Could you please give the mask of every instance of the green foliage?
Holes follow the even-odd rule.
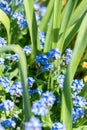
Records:
[[[36,56],[38,51],[40,51],[40,44],[38,36],[38,31],[35,17],[34,9],[33,4],[33,0],[27,1],[28,0],[24,0],[24,4],[26,15],[27,20],[28,22],[28,26],[30,33],[32,45],[33,53],[32,54],[34,57],[35,59],[35,55]]]
[[[21,47],[18,45],[9,45],[11,46],[3,47],[4,48],[0,49],[0,53],[2,53],[8,51],[13,51],[13,52],[18,54],[20,58],[19,59],[19,67],[21,79],[23,88],[23,97],[24,103],[23,101],[24,106],[25,120],[25,121],[29,121],[29,120],[31,116],[30,103],[28,94],[27,85],[27,80],[26,82],[27,76],[27,70],[26,59],[24,53],[22,51]]]
[[[9,45],[10,43],[11,38],[10,31],[10,20],[8,16],[7,17],[6,13],[3,13],[5,12],[0,9],[0,22],[4,25],[7,32],[8,42]]]

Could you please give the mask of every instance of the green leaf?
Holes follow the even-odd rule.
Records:
[[[57,46],[62,53],[62,50],[64,42],[65,35],[68,28],[69,21],[72,15],[72,13],[74,9],[77,2],[77,0],[73,1],[74,0],[68,0],[68,1],[64,9],[64,12],[62,18],[61,28],[59,33],[61,36],[59,41],[58,42],[58,46]]]
[[[45,53],[51,50],[52,48],[52,32],[53,20],[53,16],[52,14],[50,21],[47,31],[46,37],[46,41],[44,47],[44,51]]]
[[[13,51],[13,52],[18,54],[19,56],[19,68],[21,79],[23,90],[23,98],[24,108],[25,120],[26,122],[29,121],[30,117],[31,119],[31,112],[30,103],[28,91],[27,84],[27,79],[26,81],[27,77],[27,71],[26,58],[23,52],[21,47],[18,45],[11,45],[9,46],[5,46],[7,47],[0,48],[0,53],[2,53],[8,51]]]
[[[0,9],[0,22],[5,26],[7,33],[8,40],[8,44],[10,44],[10,39],[11,41],[10,36],[10,20],[6,14],[5,12]]]
[[[36,57],[38,49],[39,51],[40,49],[40,43],[38,35],[38,31],[36,21],[34,9],[33,4],[33,0],[22,0],[24,1],[24,5],[26,14],[26,17],[28,22],[28,26],[30,33],[31,40],[32,44],[32,53],[34,56],[35,57]]]
[[[71,18],[70,21],[69,25],[71,25],[77,21],[84,13],[86,10],[87,12],[87,0],[82,0],[80,4],[78,5]]]
[[[79,127],[72,130],[87,130],[87,126],[83,126]]]
[[[60,26],[61,24],[61,15],[62,5],[62,1],[60,0],[55,0],[54,3],[54,7],[53,20],[53,37],[52,48],[58,47],[57,46],[58,38]]]
[[[65,75],[64,86],[62,94],[62,106],[61,115],[61,119],[65,125],[67,130],[72,130],[72,103],[71,94],[71,90],[70,85],[71,87],[72,81],[73,79],[79,63],[82,55],[87,45],[87,12],[86,15],[85,15],[80,28],[79,31],[76,41],[75,46],[72,57],[71,61],[68,67]]]
[[[69,45],[71,41],[74,37],[78,31],[83,19],[84,15],[83,13],[83,16],[77,21],[78,22],[74,24],[73,27],[72,27],[68,30],[71,30],[67,32],[69,33],[66,34],[65,42],[64,40],[63,50],[65,50],[68,45]]]
[[[44,32],[46,30],[47,26],[48,23],[51,15],[53,11],[54,0],[50,0],[50,1],[47,8],[46,12],[43,18],[40,23],[39,29],[41,29],[39,30]]]

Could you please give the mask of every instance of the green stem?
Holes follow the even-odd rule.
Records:
[[[27,71],[26,58],[23,52],[22,51],[21,47],[18,45],[9,45],[11,46],[7,46],[0,49],[0,53],[2,53],[6,51],[12,51],[18,54],[19,56],[19,68],[21,79],[23,90],[23,97],[24,109],[25,117],[25,121],[29,121],[30,117],[31,119],[31,114],[30,101],[28,92],[27,83]]]

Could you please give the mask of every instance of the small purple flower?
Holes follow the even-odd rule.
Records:
[[[39,32],[40,43],[41,49],[44,49],[44,47],[46,36],[44,32]]]
[[[56,48],[52,49],[52,50],[48,52],[47,56],[49,60],[52,60],[50,59],[55,60],[60,58],[60,51]]]
[[[63,74],[60,74],[58,78],[59,87],[63,88],[64,81],[65,77]]]
[[[84,109],[82,108],[73,108],[72,111],[73,120],[73,124],[77,123],[76,122],[79,118],[83,118],[85,114]]]
[[[10,61],[8,62],[16,62],[14,61],[18,62],[19,60],[19,55],[17,54],[8,54],[6,58],[8,60]]]
[[[72,57],[72,50],[69,48],[67,48],[65,52],[65,56],[64,61],[67,66],[70,62]]]
[[[14,103],[10,100],[4,100],[0,105],[0,110],[9,111],[9,110],[13,110],[14,106]]]
[[[44,103],[48,106],[51,106],[52,107],[56,99],[55,95],[51,92],[47,91],[46,92],[42,94],[42,99]]]
[[[21,30],[25,28],[26,26],[27,28],[27,21],[28,20],[24,19],[24,15],[20,12],[17,12],[13,14],[13,20],[15,20],[16,18],[17,22],[17,23],[19,27]]]
[[[7,43],[5,39],[1,37],[0,38],[0,48],[5,47]]]
[[[27,55],[31,54],[32,50],[33,49],[29,46],[27,45],[23,48],[23,52]]]
[[[73,105],[79,107],[83,107],[87,105],[86,99],[80,96],[75,96],[75,98],[73,98]]]
[[[25,124],[25,130],[42,130],[42,127],[41,129],[42,125],[43,124],[41,124],[39,119],[34,117],[33,116],[30,120],[30,121]]]
[[[51,70],[53,70],[53,68],[51,64],[49,63],[47,63],[47,64],[41,67],[41,71],[44,72]]]
[[[27,78],[28,86],[28,87],[32,87],[35,81],[36,80],[31,77],[29,77]]]
[[[23,91],[22,87],[22,83],[20,82],[14,82],[14,83],[10,89],[9,92],[11,95],[21,96]]]
[[[84,86],[84,84],[82,80],[76,79],[72,81],[72,83],[71,87],[74,92],[80,93]]]
[[[66,130],[65,125],[64,127],[63,123],[59,122],[55,122],[52,126],[51,130]]]
[[[7,77],[3,77],[1,78],[0,79],[0,83],[4,89],[8,92],[9,92],[10,86],[10,82]]]
[[[8,2],[5,0],[1,0],[0,3],[0,9],[2,9],[6,14],[11,15],[12,11],[11,13],[11,8],[9,6]]]
[[[38,100],[40,101],[35,101],[32,107],[32,111],[35,115],[44,116],[48,113],[48,109],[46,105],[43,101],[43,99]]]
[[[1,125],[4,127],[11,128],[15,128],[16,124],[12,119],[8,119],[1,121]]]
[[[33,94],[37,94],[42,95],[42,93],[43,91],[37,88],[33,89],[29,89],[29,94],[31,97],[35,95]]]
[[[43,54],[38,55],[40,56],[36,56],[36,62],[41,64],[42,65],[46,65],[47,64],[47,60],[48,60],[47,56]]]

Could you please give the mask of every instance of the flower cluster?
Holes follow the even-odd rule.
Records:
[[[79,93],[80,93],[84,86],[84,84],[82,80],[76,79],[72,81],[72,85],[71,86],[72,90],[78,94]]]
[[[14,61],[18,62],[19,60],[19,55],[17,54],[8,54],[6,57],[7,60],[11,63],[12,62],[16,62]]]
[[[73,108],[72,111],[73,119],[72,123],[75,124],[77,120],[84,117],[85,113],[84,109],[82,108],[78,108],[80,107],[76,108]]]
[[[48,91],[42,94],[42,98],[39,100],[34,102],[33,106],[32,107],[32,112],[36,115],[44,116],[49,112],[49,108],[52,107],[56,99],[53,93]]]
[[[41,124],[39,119],[34,117],[33,116],[30,120],[30,121],[25,124],[25,130],[36,130],[34,129],[38,130],[42,130],[42,124]]]
[[[66,130],[65,126],[60,122],[55,122],[52,126],[51,130]]]
[[[17,23],[20,29],[22,29],[26,27],[27,27],[27,21],[28,20],[24,19],[24,15],[20,12],[15,12],[13,15],[13,20],[17,20]]]
[[[7,42],[4,38],[0,37],[0,48],[5,47],[7,43]]]
[[[3,77],[1,78],[0,79],[0,83],[4,89],[8,92],[10,88],[10,82],[8,78],[7,77]]]
[[[67,66],[70,62],[72,57],[72,49],[68,48],[67,48],[65,52],[65,54],[64,61]]]
[[[58,49],[56,48],[54,49],[53,49],[46,54],[48,55],[42,54],[41,54],[38,56],[36,56],[36,63],[40,63],[42,66],[42,70],[41,68],[42,72],[48,71],[53,69],[52,64],[51,66],[51,62],[52,62],[60,58],[60,53]]]
[[[28,56],[30,53],[31,55],[32,50],[33,49],[29,46],[27,45],[23,48],[23,52]]]
[[[45,41],[46,37],[46,34],[43,32],[39,32],[40,44],[42,51],[44,48]]]
[[[10,119],[8,119],[1,121],[1,125],[4,127],[11,128],[15,128],[16,124],[14,120],[13,122],[13,120],[9,118]]]
[[[10,86],[10,82],[7,77],[3,77],[1,78],[0,79],[0,83],[5,90],[11,94],[9,95],[12,95],[21,96],[23,92],[22,85],[22,83],[21,82],[17,82],[17,81],[12,84],[12,86]],[[28,88],[31,88],[33,85],[35,81],[32,77],[28,77],[27,80]]]
[[[3,111],[7,110],[5,111],[12,110],[13,110],[14,106],[14,103],[12,101],[8,100],[4,100],[1,104],[0,102],[0,110],[5,110]]]
[[[11,13],[11,8],[9,7],[9,3],[5,0],[0,0],[0,9],[2,9],[6,14],[11,15],[12,11]]]

